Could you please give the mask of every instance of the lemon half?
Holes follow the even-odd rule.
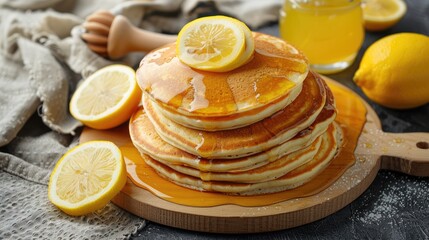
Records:
[[[128,120],[137,107],[140,102],[142,93],[136,81],[135,71],[130,67],[123,65],[110,65],[97,71],[82,82],[73,95],[69,105],[70,111],[73,116],[84,124],[96,129],[107,129],[115,127]]]
[[[407,8],[405,3],[401,0],[366,0],[362,6],[363,10],[364,23],[367,30],[374,31],[379,31],[384,30],[394,25],[405,15]]]

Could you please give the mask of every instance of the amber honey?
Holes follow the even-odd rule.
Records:
[[[182,205],[207,207],[228,204],[234,204],[242,206],[262,206],[297,198],[309,196],[316,194],[327,188],[341,176],[355,161],[354,150],[357,144],[358,139],[366,118],[366,111],[365,107],[359,98],[351,91],[335,84],[329,84],[336,100],[338,113],[336,121],[342,128],[344,139],[338,155],[334,158],[328,167],[319,175],[309,182],[299,187],[294,189],[276,193],[253,196],[235,196],[216,193],[196,191],[179,186],[164,179],[157,174],[152,168],[145,164],[129,138],[127,128],[124,128],[121,133],[125,141],[121,141],[121,149],[125,157],[129,177],[134,184],[149,191],[155,195],[165,200]]]
[[[294,74],[306,75],[308,67],[305,57],[297,51],[286,51],[287,46],[277,46],[275,42],[268,42],[263,39],[264,35],[255,34],[255,50],[252,60],[248,63],[234,70],[225,73],[203,72],[185,65],[176,57],[175,44],[167,45],[144,58],[137,72],[137,76],[141,88],[148,93],[154,100],[173,111],[183,111],[190,115],[194,114],[198,116],[218,116],[222,117],[239,112],[251,110],[271,103],[288,94],[296,85],[292,79]]]

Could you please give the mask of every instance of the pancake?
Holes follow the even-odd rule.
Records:
[[[214,159],[235,158],[247,156],[264,151],[281,144],[294,137],[297,133],[311,125],[324,108],[326,100],[327,91],[330,91],[318,74],[309,74],[303,84],[303,88],[297,99],[283,109],[269,117],[245,127],[229,130],[211,132],[187,128],[168,119],[153,107],[152,101],[148,100],[147,94],[143,94],[143,104],[148,117],[154,126],[157,133],[164,141],[172,145],[189,153],[206,158]],[[333,98],[328,98],[330,101],[327,108],[334,109],[334,103]]]
[[[231,182],[254,183],[272,180],[284,175],[288,172],[304,164],[312,159],[318,151],[323,137],[320,136],[309,146],[284,156],[261,167],[256,168],[244,171],[234,172],[208,172],[196,170],[196,169],[184,166],[171,164],[160,160],[159,162],[169,167],[178,172],[198,178],[204,181],[226,181]]]
[[[327,131],[328,134],[324,134],[322,140],[319,150],[312,160],[300,166],[280,177],[273,180],[263,182],[253,183],[223,182],[225,181],[204,181],[196,177],[181,173],[143,154],[143,158],[146,163],[158,172],[159,175],[176,184],[189,188],[201,191],[221,192],[227,194],[250,195],[264,194],[282,191],[289,189],[295,188],[311,180],[326,168],[337,152],[340,145],[342,136],[340,128],[334,123],[333,131]]]
[[[297,96],[300,88],[309,71],[308,62],[304,55],[295,48],[282,40],[265,34],[254,33],[255,49],[252,60],[240,67],[229,72],[219,73],[196,70],[182,63],[176,56],[175,43],[170,44],[149,53],[143,59],[137,72],[137,78],[139,85],[156,106],[165,110],[171,120],[183,125],[199,129],[227,129],[239,127],[251,124],[267,117],[291,103]],[[233,123],[223,117],[235,115]],[[191,119],[200,117],[205,119],[202,123]],[[241,117],[241,114],[245,114],[250,117]],[[258,108],[257,112],[249,113]]]
[[[200,130],[211,131],[228,130],[246,126],[261,120],[265,116],[269,116],[280,110],[291,103],[298,96],[302,89],[303,84],[299,84],[296,88],[292,89],[287,95],[273,102],[262,107],[241,113],[232,114],[227,116],[210,117],[192,116],[188,116],[172,111],[168,108],[165,108],[161,105],[157,104],[157,101],[153,102],[153,106],[166,117],[179,124],[183,125],[183,126]]]
[[[167,143],[159,137],[155,130],[153,125],[148,118],[143,108],[141,108],[133,114],[130,120],[129,129],[130,136],[134,145],[140,153],[148,155],[156,160],[170,164],[181,165],[191,167],[201,171],[212,172],[235,172],[248,170],[263,166],[284,156],[300,149],[308,146],[320,135],[325,132],[335,116],[335,111],[332,107],[334,100],[331,92],[327,91],[327,100],[323,109],[311,126],[301,131],[290,140],[283,143],[268,150],[249,156],[233,159],[207,159],[199,157],[177,148]]]

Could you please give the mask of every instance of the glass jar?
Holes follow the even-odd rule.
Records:
[[[364,39],[364,31],[361,4],[361,0],[286,0],[280,13],[280,20],[279,25],[281,37],[301,50],[308,57],[312,69],[321,73],[332,73],[340,71],[351,65],[355,59]]]

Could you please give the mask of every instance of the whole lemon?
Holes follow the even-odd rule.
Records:
[[[372,44],[365,52],[359,67],[354,76],[354,81],[370,99],[379,104],[388,107],[398,109],[404,109],[417,107],[425,104],[429,102],[429,37],[421,34],[413,33],[398,33],[383,38]]]

